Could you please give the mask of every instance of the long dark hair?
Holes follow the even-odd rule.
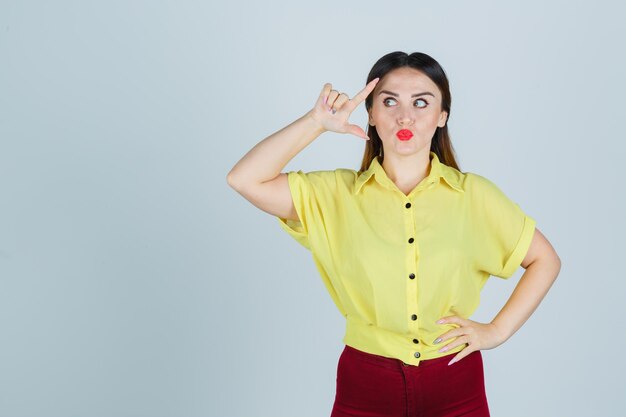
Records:
[[[458,170],[460,169],[455,157],[455,153],[448,130],[448,121],[450,116],[451,98],[448,79],[443,69],[437,61],[425,53],[416,52],[409,54],[399,51],[395,51],[382,56],[374,65],[367,76],[366,84],[375,78],[380,77],[379,83],[386,74],[398,68],[409,67],[418,70],[430,78],[438,87],[442,95],[441,110],[447,112],[447,119],[444,127],[437,127],[431,142],[431,149],[437,156],[441,162]],[[384,156],[382,143],[375,126],[368,125],[367,134],[371,140],[367,141],[359,173],[366,171],[374,157],[380,156],[379,160],[382,164]],[[366,109],[369,115],[373,102],[373,94],[369,94],[365,101]]]

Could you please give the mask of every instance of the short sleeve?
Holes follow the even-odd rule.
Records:
[[[332,221],[332,217],[337,203],[337,181],[335,171],[318,171],[304,172],[300,170],[287,172],[288,182],[294,204],[299,220],[286,219],[276,216],[282,229],[308,250],[312,250],[313,246],[323,240],[327,229]]]
[[[504,192],[488,179],[479,175],[470,173],[472,210],[471,220],[473,225],[472,229],[475,237],[473,250],[478,269],[503,279],[511,277],[521,264],[528,251],[535,231],[536,220],[524,212],[518,204],[507,197]]]

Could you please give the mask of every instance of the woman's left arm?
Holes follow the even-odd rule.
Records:
[[[499,331],[503,338],[502,343],[511,337],[527,320],[536,309],[556,279],[560,271],[561,265],[560,259],[553,247],[537,227],[528,251],[521,264],[525,271],[505,305],[491,322]]]
[[[505,305],[490,323],[481,323],[456,316],[443,317],[438,323],[456,323],[461,327],[450,330],[439,337],[434,343],[441,343],[456,336],[454,341],[448,344],[438,351],[444,352],[464,343],[469,345],[462,350],[451,360],[449,364],[456,362],[476,350],[494,348],[505,342],[525,323],[538,306],[547,293],[558,275],[561,265],[560,259],[553,247],[541,232],[536,227],[530,246],[524,259],[521,264],[525,271]]]

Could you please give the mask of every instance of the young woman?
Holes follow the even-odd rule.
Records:
[[[346,319],[345,345],[337,366],[336,395],[331,417],[356,416],[488,416],[481,351],[495,348],[512,336],[532,314],[555,280],[560,269],[560,259],[533,219],[489,180],[475,173],[459,171],[448,132],[451,98],[447,77],[438,62],[424,53],[391,52],[378,60],[370,71],[365,88],[351,99],[325,83],[314,107],[302,117],[258,143],[232,168],[227,177],[229,185],[259,208],[275,216],[283,229],[312,253],[314,262],[337,308]],[[360,170],[338,168],[333,170],[280,172],[297,153],[326,131],[353,134],[367,140]],[[526,270],[507,303],[489,324],[468,319],[478,306],[482,287],[491,275],[507,279],[521,266]],[[367,132],[347,121],[352,112],[363,100],[370,119]]]

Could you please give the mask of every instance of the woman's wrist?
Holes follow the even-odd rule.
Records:
[[[322,124],[316,119],[315,118],[313,114],[313,110],[309,110],[303,117],[311,127],[317,135],[318,136],[325,132],[326,130]]]

